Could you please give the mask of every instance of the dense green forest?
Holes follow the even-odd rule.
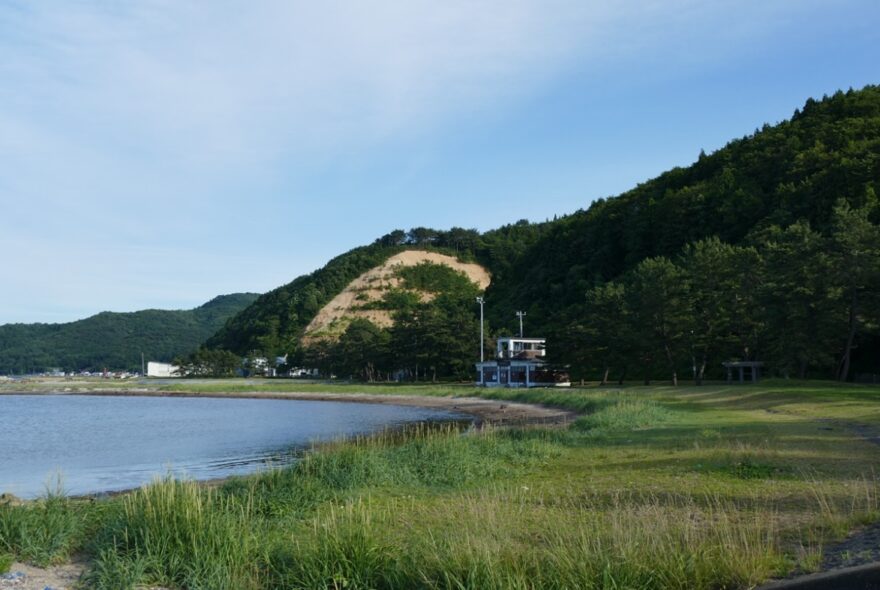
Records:
[[[58,368],[66,371],[95,370],[140,370],[142,351],[148,360],[167,361],[196,347],[257,298],[256,294],[243,293],[220,296],[193,310],[147,310],[129,313],[103,312],[89,318],[69,323],[55,324],[9,324],[0,326],[0,374],[24,374]]]
[[[523,221],[484,233],[460,228],[444,231],[421,228],[397,230],[331,261],[326,267],[263,296],[212,338],[208,345],[241,353],[256,350],[269,354],[295,352],[294,357],[314,363],[337,357],[336,372],[371,377],[380,365],[387,370],[412,365],[412,358],[426,359],[431,345],[422,336],[418,354],[399,346],[362,346],[380,351],[350,367],[351,342],[367,339],[383,342],[393,334],[361,323],[350,336],[348,354],[326,349],[317,360],[299,349],[301,332],[318,310],[354,278],[404,248],[435,249],[486,265],[494,280],[485,295],[489,333],[510,333],[515,327],[517,309],[527,311],[527,333],[546,336],[553,360],[569,366],[574,377],[678,378],[680,373],[717,376],[723,359],[757,359],[766,362],[768,371],[776,375],[851,378],[855,372],[878,373],[878,296],[880,292],[877,183],[880,178],[880,88],[872,86],[807,101],[790,120],[760,128],[711,154],[702,153],[693,165],[674,169],[619,196],[593,202],[588,209],[538,225]],[[448,353],[462,355],[441,372],[464,377],[478,352],[475,344]],[[471,321],[457,332],[461,342],[476,342],[476,328]],[[461,297],[473,318],[478,307]],[[414,321],[428,324],[431,314],[421,313]]]

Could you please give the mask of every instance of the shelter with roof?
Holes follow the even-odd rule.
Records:
[[[546,338],[502,337],[497,340],[495,359],[476,363],[477,377],[476,385],[494,387],[570,386],[570,382],[567,374],[548,367],[545,359],[546,351]]]

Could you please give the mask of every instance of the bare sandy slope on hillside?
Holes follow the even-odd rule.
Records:
[[[341,292],[322,308],[306,328],[305,339],[333,333],[332,325],[346,318],[365,318],[382,327],[390,327],[393,323],[388,311],[371,309],[358,309],[365,304],[380,300],[384,292],[400,285],[400,279],[395,276],[394,271],[397,266],[413,266],[425,262],[445,265],[462,272],[483,291],[489,286],[491,278],[488,272],[479,264],[462,262],[453,257],[433,252],[414,250],[408,250],[390,257],[385,263],[366,272],[354,280]],[[430,294],[424,294],[427,299]]]

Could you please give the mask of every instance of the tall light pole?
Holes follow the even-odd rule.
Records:
[[[527,313],[523,311],[518,311],[517,310],[516,315],[519,319],[519,337],[523,339],[523,317],[527,315]]]
[[[476,301],[480,306],[480,363],[484,362],[484,297],[476,297]]]

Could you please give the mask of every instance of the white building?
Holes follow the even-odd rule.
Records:
[[[175,377],[179,376],[177,372],[179,367],[168,363],[164,363],[151,361],[147,363],[147,368],[146,377],[158,377],[162,378]]]
[[[542,338],[506,337],[497,339],[496,356],[494,360],[476,363],[477,375],[477,385],[494,387],[570,386],[567,374],[550,369],[546,365],[545,357],[546,353],[545,348],[546,340]]]

